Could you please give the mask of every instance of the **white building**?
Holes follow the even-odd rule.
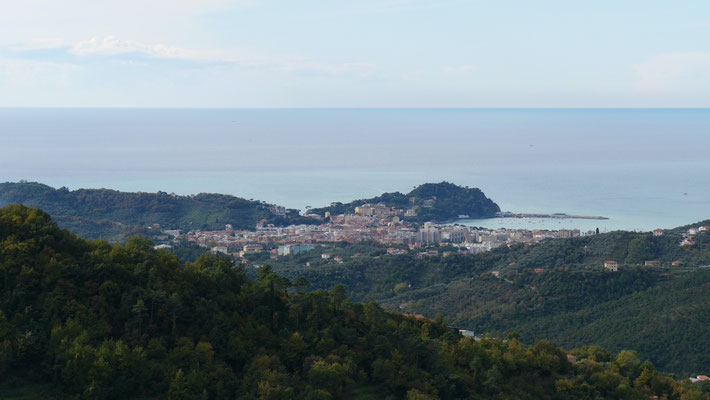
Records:
[[[454,243],[463,243],[466,239],[466,234],[469,230],[464,227],[458,226],[451,227],[447,227],[442,231],[441,236],[442,241]]]
[[[245,244],[242,249],[242,253],[245,254],[252,254],[259,253],[263,252],[263,248],[260,244],[248,243],[250,244]]]
[[[315,246],[303,244],[291,244],[278,247],[278,255],[283,256],[294,254],[298,254],[307,251],[313,250]]]
[[[439,229],[431,223],[427,222],[417,233],[416,240],[418,244],[427,245],[434,244],[440,242],[441,238],[441,233]]]
[[[216,246],[211,249],[211,251],[214,255],[215,254],[219,253],[228,254],[228,250],[227,246]]]
[[[615,260],[604,261],[604,269],[608,271],[615,272],[619,271],[618,270],[618,264]]]

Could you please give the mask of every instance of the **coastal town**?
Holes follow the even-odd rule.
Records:
[[[435,246],[454,246],[462,253],[477,253],[487,251],[504,245],[511,246],[516,243],[533,244],[546,240],[575,237],[597,233],[593,231],[581,232],[577,229],[543,230],[509,229],[488,229],[471,227],[458,224],[438,224],[431,222],[420,224],[408,222],[406,218],[417,211],[399,209],[380,204],[361,204],[352,214],[330,215],[305,214],[306,216],[318,220],[320,224],[294,225],[279,227],[260,221],[253,230],[238,230],[227,224],[223,230],[196,230],[185,232],[174,230],[163,230],[164,234],[176,240],[185,240],[210,249],[215,253],[223,253],[241,257],[250,254],[269,252],[275,257],[288,255],[310,250],[317,244],[340,242],[354,243],[373,242],[393,246],[387,251],[394,255]],[[272,207],[271,212],[279,216],[286,211],[281,207]],[[165,243],[157,247],[168,248],[170,244]]]
[[[249,264],[249,255],[268,254],[273,259],[309,251],[319,246],[342,242],[351,244],[369,242],[388,246],[387,254],[393,255],[411,253],[421,257],[446,256],[454,253],[473,254],[484,252],[503,246],[512,246],[518,244],[533,245],[543,241],[600,234],[599,230],[583,232],[577,229],[541,230],[515,229],[489,229],[463,225],[456,223],[412,222],[407,218],[417,214],[415,208],[403,210],[380,203],[372,204],[366,203],[354,208],[354,212],[337,215],[308,213],[303,216],[319,221],[315,224],[301,224],[278,227],[261,220],[253,230],[236,229],[228,223],[222,230],[194,230],[183,232],[176,230],[161,230],[163,241],[155,248],[171,248],[173,242],[186,241],[208,249],[212,252],[231,255],[240,263]],[[678,245],[682,247],[694,246],[696,235],[710,231],[708,226],[690,227],[683,235]],[[603,270],[617,272],[621,263],[615,260],[606,260],[603,264]],[[336,263],[344,262],[337,255],[333,256],[326,252],[321,257]],[[284,207],[273,206],[269,211],[275,215],[284,215],[286,211]],[[665,266],[659,260],[645,260],[644,266]],[[520,218],[524,214],[498,213],[498,217]],[[664,229],[656,229],[650,233],[656,237],[664,235]],[[678,267],[685,265],[681,260],[672,261],[668,266]],[[535,214],[548,218],[557,218],[563,214]],[[578,217],[600,219],[605,217]],[[432,200],[424,204],[431,205]],[[535,272],[544,272],[538,268]],[[155,225],[156,230],[161,228]]]

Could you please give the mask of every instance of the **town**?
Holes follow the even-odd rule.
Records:
[[[406,222],[406,216],[417,211],[398,209],[381,204],[364,204],[356,208],[354,214],[329,215],[306,214],[306,216],[320,221],[320,224],[298,225],[279,227],[260,221],[253,230],[237,230],[227,223],[224,230],[195,230],[183,233],[176,230],[162,230],[163,233],[177,240],[186,240],[210,249],[214,253],[226,253],[240,258],[248,254],[271,252],[273,257],[289,255],[313,249],[314,244],[341,242],[353,243],[372,242],[393,246],[387,251],[391,254],[398,254],[434,246],[454,246],[462,253],[477,253],[487,251],[504,245],[511,246],[517,243],[532,244],[551,239],[577,237],[583,235],[595,234],[595,231],[581,232],[577,229],[545,230],[505,229],[487,229],[470,227],[457,224],[437,224],[430,222],[419,224]],[[271,213],[278,214],[286,211],[280,207],[272,207]],[[171,245],[166,243],[156,246],[160,248],[167,248]],[[435,254],[430,252],[421,254]]]

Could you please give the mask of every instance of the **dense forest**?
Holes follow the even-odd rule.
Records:
[[[440,313],[453,325],[483,333],[489,332],[499,336],[515,330],[524,342],[531,343],[536,339],[551,339],[570,348],[595,343],[616,351],[626,348],[636,350],[663,370],[680,374],[705,373],[710,369],[710,348],[704,345],[703,338],[710,336],[710,270],[704,267],[710,264],[710,232],[696,234],[694,246],[678,246],[687,226],[665,231],[664,236],[656,237],[648,233],[616,232],[594,236],[553,240],[530,246],[505,246],[480,254],[457,254],[420,258],[415,254],[387,255],[385,247],[377,244],[337,245],[270,261],[274,271],[292,279],[303,276],[316,288],[324,289],[340,283],[345,286],[350,297],[358,301],[375,300],[385,308],[433,317]],[[604,272],[603,262],[610,259],[620,261],[620,272]],[[342,264],[320,258],[323,252],[341,256]],[[647,260],[660,261],[659,267],[643,267]],[[672,267],[672,261],[681,261],[684,265]],[[710,225],[710,220],[693,225]]]
[[[356,207],[367,203],[372,204],[383,203],[387,206],[402,209],[416,208],[417,217],[407,217],[407,219],[418,222],[439,221],[447,221],[456,219],[461,215],[467,215],[472,218],[493,216],[501,210],[498,205],[484,195],[480,189],[463,187],[447,182],[429,183],[418,186],[405,195],[399,192],[387,193],[368,199],[356,200],[346,204],[340,203],[334,203],[327,207],[313,209],[309,212],[324,215],[327,211],[334,215],[349,213],[354,213]]]
[[[373,302],[363,304],[350,302],[342,286],[310,292],[306,279],[289,280],[274,273],[268,265],[260,268],[254,281],[228,258],[205,255],[183,265],[173,253],[154,249],[145,237],[133,237],[123,246],[100,241],[86,241],[58,228],[45,212],[17,205],[0,209],[0,269],[3,290],[0,294],[0,398],[149,399],[386,399],[582,399],[619,398],[709,399],[708,386],[675,380],[656,371],[653,365],[630,350],[613,354],[595,346],[574,350],[575,359],[548,340],[524,346],[513,333],[503,338],[485,337],[478,341],[463,337],[440,318],[416,318],[386,311]]]
[[[148,235],[153,232],[146,227],[158,224],[164,229],[224,229],[226,224],[230,224],[236,229],[254,229],[257,222],[264,220],[278,226],[305,223],[318,223],[314,219],[302,217],[297,210],[286,210],[286,215],[275,215],[270,209],[272,205],[253,200],[248,200],[228,195],[204,193],[190,196],[179,196],[163,192],[151,193],[131,193],[105,189],[83,189],[71,191],[65,188],[56,189],[39,183],[21,182],[19,183],[0,183],[0,206],[16,203],[39,208],[49,213],[61,227],[68,229],[84,238],[108,240],[114,242],[122,242],[134,234]]]

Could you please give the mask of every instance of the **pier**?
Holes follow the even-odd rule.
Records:
[[[608,220],[609,218],[601,216],[593,216],[571,215],[566,214],[562,213],[546,214],[542,213],[523,213],[501,212],[496,213],[496,217],[501,218],[542,218],[565,219],[578,219],[601,220]]]

